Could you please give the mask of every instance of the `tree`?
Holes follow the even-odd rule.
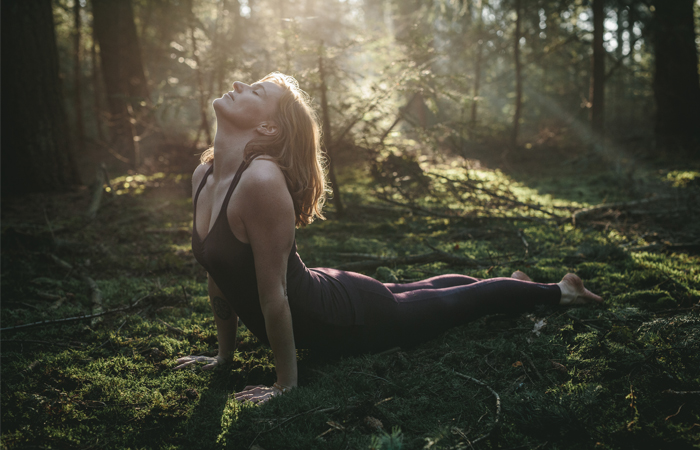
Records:
[[[153,119],[148,116],[149,93],[141,56],[141,51],[135,25],[131,0],[93,0],[94,31],[100,47],[101,66],[111,119],[110,126],[112,145],[118,151],[126,151],[133,166],[138,166],[140,161],[140,144],[149,128],[153,128]]]
[[[590,111],[590,118],[592,131],[599,136],[603,134],[604,128],[604,119],[605,67],[605,50],[603,45],[605,12],[604,11],[604,0],[593,0],[593,46],[592,67],[589,100],[591,104]]]
[[[700,147],[700,84],[698,74],[698,61],[693,18],[693,0],[657,0],[653,3],[655,8],[652,26],[652,36],[655,57],[654,94],[657,107],[656,115],[655,132],[659,146],[670,150],[679,149],[693,150],[697,155]]]
[[[329,171],[329,176],[333,193],[333,203],[336,209],[337,216],[341,218],[344,214],[344,209],[341,197],[340,187],[337,180],[333,158],[334,149],[333,144],[328,102],[327,97],[327,85],[326,80],[327,74],[324,65],[324,47],[322,42],[319,49],[318,68],[320,80],[321,105],[322,119],[322,126],[323,146],[325,150],[328,161]]]
[[[522,67],[520,59],[521,20],[522,16],[521,4],[521,0],[515,0],[516,20],[514,38],[514,53],[515,75],[516,92],[515,109],[513,119],[513,126],[511,139],[511,143],[514,147],[517,143],[519,131],[522,103]]]
[[[58,58],[51,0],[2,0],[2,55],[4,68],[2,77],[3,111],[2,136],[2,194],[56,190],[63,190],[78,182],[77,172],[71,152],[66,115],[63,104],[63,94],[58,71]]]

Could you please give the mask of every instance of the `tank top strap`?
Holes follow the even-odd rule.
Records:
[[[196,209],[197,201],[201,191],[206,183],[209,175],[213,172],[213,162],[206,172],[199,186],[195,195],[194,202],[195,213],[196,213]]]
[[[228,204],[231,196],[234,190],[239,182],[242,175],[245,170],[250,164],[253,160],[247,161],[244,159],[239,167],[229,188],[222,204],[221,211],[227,210]]]

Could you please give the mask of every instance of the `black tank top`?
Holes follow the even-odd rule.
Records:
[[[263,316],[259,299],[253,252],[251,246],[238,240],[231,230],[226,212],[232,194],[245,170],[251,162],[244,160],[237,171],[214,223],[206,237],[200,240],[196,227],[197,202],[200,193],[213,169],[213,164],[208,169],[195,195],[194,202],[194,218],[192,240],[193,253],[198,262],[205,268],[248,329],[264,343],[268,343]],[[308,269],[297,253],[296,241],[294,241],[287,263],[287,289],[296,345],[300,348],[312,348],[318,346],[314,331],[319,328],[345,327],[364,323],[360,297],[361,293],[354,284],[350,273],[325,268]]]

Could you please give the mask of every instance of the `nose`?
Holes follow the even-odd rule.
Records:
[[[241,93],[246,87],[250,87],[248,85],[242,82],[238,81],[237,81],[233,83],[233,90],[237,93]]]

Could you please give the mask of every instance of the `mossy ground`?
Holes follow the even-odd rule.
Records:
[[[207,301],[205,271],[194,262],[189,243],[192,217],[188,174],[113,179],[114,196],[106,199],[94,221],[81,216],[90,201],[87,190],[61,195],[35,195],[2,203],[2,328],[90,312],[90,292],[84,280],[52,261],[53,253],[98,282],[107,310],[149,296],[131,313],[2,333],[2,448],[207,449],[217,448],[334,449],[400,448],[378,426],[400,438],[403,448],[461,449],[490,431],[474,448],[606,449],[629,448],[681,449],[700,446],[700,395],[663,392],[700,390],[700,259],[697,252],[698,210],[657,215],[653,212],[605,215],[573,226],[568,220],[550,220],[536,212],[537,220],[431,217],[381,203],[371,196],[376,187],[364,168],[355,165],[341,171],[347,217],[321,221],[297,232],[298,249],[308,266],[336,266],[348,262],[347,252],[389,257],[425,253],[433,247],[491,263],[477,270],[438,263],[380,268],[367,273],[385,281],[410,281],[453,271],[480,277],[508,276],[518,268],[539,282],[556,282],[569,270],[578,273],[592,290],[605,297],[605,304],[565,309],[550,306],[519,316],[494,315],[456,328],[423,345],[386,354],[329,360],[302,349],[299,353],[300,387],[259,407],[234,402],[232,394],[250,384],[270,384],[275,380],[271,353],[243,328],[234,364],[209,372],[171,369],[178,355],[213,354],[217,346],[213,318]],[[474,168],[469,174],[487,186],[509,185],[519,198],[552,207],[630,200],[658,191],[685,195],[697,187],[696,171],[671,165],[630,171],[601,158],[533,162],[525,151],[501,171]],[[433,192],[415,200],[425,205],[460,207]],[[492,391],[456,373],[482,380],[500,395],[502,410],[498,416]],[[442,174],[457,175],[454,165],[434,168]]]

